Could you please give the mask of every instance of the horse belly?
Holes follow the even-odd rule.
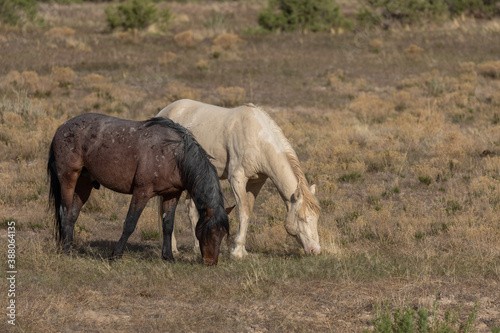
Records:
[[[120,193],[131,194],[133,186],[135,174],[135,170],[137,169],[137,161],[131,156],[127,154],[118,154],[111,152],[101,152],[101,154],[91,154],[84,159],[84,165],[90,174],[93,181],[96,181],[107,188]]]

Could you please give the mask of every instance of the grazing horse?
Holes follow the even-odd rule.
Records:
[[[285,227],[288,233],[296,238],[303,247],[306,254],[316,254],[320,252],[319,238],[317,230],[317,223],[320,212],[320,207],[314,195],[316,186],[309,187],[295,152],[281,130],[268,114],[252,104],[229,109],[189,100],[179,100],[169,105],[159,112],[157,116],[169,118],[188,128],[197,138],[201,144],[214,159],[213,161],[220,179],[228,179],[236,199],[239,212],[239,228],[235,240],[235,246],[231,252],[232,256],[240,258],[247,254],[245,247],[245,241],[249,219],[254,205],[255,199],[268,177],[272,180],[287,208]],[[197,213],[192,203],[189,203],[189,215],[192,223],[197,218]],[[160,205],[160,214],[163,209]]]
[[[173,261],[171,242],[176,206],[183,191],[187,190],[193,199],[199,218],[196,224],[195,234],[199,242],[204,263],[208,265],[217,265],[220,244],[224,236],[230,232],[227,213],[224,208],[224,203],[216,170],[209,160],[210,157],[189,132],[183,127],[166,118],[155,118],[145,121],[131,121],[98,114],[85,114],[71,119],[58,128],[51,143],[47,171],[50,182],[50,197],[55,215],[55,225],[56,237],[67,253],[72,243],[74,226],[82,207],[89,197],[93,187],[97,189],[102,185],[118,193],[132,194],[130,206],[124,223],[122,235],[113,253],[114,258],[121,257],[128,239],[134,230],[138,220],[149,199],[155,196],[161,197],[163,216],[163,239],[162,258]]]

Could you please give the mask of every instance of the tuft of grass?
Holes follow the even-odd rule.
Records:
[[[146,241],[151,240],[156,240],[160,239],[160,235],[159,231],[155,230],[149,230],[141,229],[140,231],[142,240]]]
[[[478,64],[477,69],[480,74],[486,77],[489,77],[494,79],[499,78],[500,78],[500,61],[489,61]]]
[[[190,48],[195,46],[200,42],[202,38],[193,32],[193,30],[187,30],[177,34],[174,36],[174,40],[178,46],[186,48]]]
[[[226,30],[231,27],[234,23],[231,19],[230,15],[224,13],[220,13],[214,10],[211,10],[210,16],[208,18],[204,23],[203,21],[203,26],[208,29],[215,33]]]
[[[29,222],[29,225],[32,230],[43,229],[45,229],[45,224],[41,223]]]
[[[351,173],[350,173],[343,175],[337,179],[340,182],[348,182],[363,181],[363,175],[359,172],[353,172]]]
[[[391,309],[389,301],[387,301],[383,304],[375,304],[375,317],[372,321],[374,327],[371,332],[390,333],[390,332],[413,333],[465,333],[471,332],[479,310],[479,302],[476,301],[472,310],[465,321],[459,319],[460,308],[452,310],[446,310],[442,319],[438,315],[438,301],[435,299],[432,309],[422,308],[417,311],[411,307],[407,306],[400,308]],[[370,332],[369,329],[363,332]]]
[[[235,107],[244,104],[246,97],[246,92],[244,88],[240,87],[218,87],[216,91],[219,97],[219,105],[226,107]]]
[[[5,218],[1,219],[0,223],[0,227],[1,229],[5,229],[8,228],[10,222],[15,222],[17,225],[17,221],[13,218],[11,217],[9,218]]]
[[[426,185],[429,186],[432,182],[432,178],[429,176],[419,176],[418,179],[421,183]]]
[[[461,204],[455,200],[448,200],[446,204],[446,211],[448,215],[450,215],[462,210],[463,208]]]

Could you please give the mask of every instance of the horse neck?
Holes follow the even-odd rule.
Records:
[[[208,158],[202,158],[201,156],[206,154],[196,142],[189,144],[184,141],[184,154],[182,159],[181,168],[182,177],[185,183],[186,188],[191,196],[195,204],[198,211],[204,210],[207,206],[214,210],[219,206],[223,207],[223,199],[215,167],[209,162]]]
[[[207,206],[214,210],[216,210],[221,207],[223,207],[222,203],[220,188],[217,187],[215,183],[206,185],[198,183],[195,189],[191,190],[190,194],[194,202],[196,207],[199,212],[206,210]],[[207,181],[206,177],[205,179],[200,180],[203,181]],[[218,183],[218,177],[217,179],[217,185]]]
[[[269,158],[268,157],[267,174],[272,181],[275,185],[280,195],[285,203],[289,202],[292,195],[297,188],[298,184],[297,178],[294,173],[289,161],[285,153],[278,153]]]

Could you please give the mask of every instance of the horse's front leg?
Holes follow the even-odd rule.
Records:
[[[135,229],[138,220],[147,203],[151,196],[146,196],[140,191],[134,191],[126,218],[124,224],[122,235],[117,245],[112,254],[112,259],[119,259],[122,255],[126,244],[128,239]]]
[[[163,200],[163,239],[162,256],[165,260],[173,262],[174,260],[172,249],[172,237],[174,226],[175,213],[179,198],[179,196],[177,197]]]
[[[196,236],[196,228],[199,218],[199,214],[195,204],[194,201],[189,194],[188,194],[186,198],[186,202],[188,209],[188,215],[191,225],[193,238],[194,242],[193,251],[196,253],[200,253],[200,247],[199,242]]]
[[[230,184],[234,194],[238,208],[239,218],[239,227],[235,238],[235,242],[234,247],[231,252],[231,256],[234,258],[241,258],[247,255],[247,252],[245,246],[246,237],[248,225],[248,221],[250,217],[251,211],[246,192],[246,187],[248,180],[243,174],[244,173],[240,172],[232,175],[229,179]]]

